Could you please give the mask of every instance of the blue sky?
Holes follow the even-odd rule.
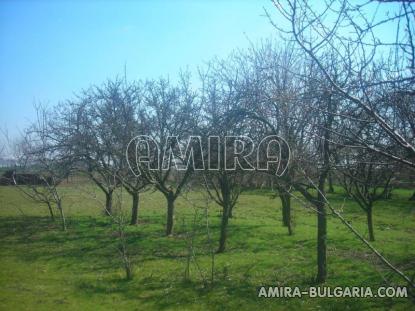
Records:
[[[168,75],[173,78],[181,68],[195,71],[196,67],[216,55],[220,57],[228,54],[235,48],[249,46],[248,38],[254,42],[264,37],[269,37],[274,31],[264,15],[263,6],[272,9],[270,1],[263,0],[239,1],[114,1],[0,1],[0,127],[7,128],[11,136],[17,135],[34,116],[34,104],[39,102],[52,105],[69,98],[81,89],[124,73],[124,65],[126,64],[128,79],[155,78]]]
[[[270,0],[160,0],[88,1],[74,0],[46,1],[0,0],[0,129],[7,129],[11,137],[17,137],[20,131],[34,119],[34,104],[54,105],[72,97],[82,89],[94,84],[99,84],[109,78],[123,75],[126,64],[128,79],[156,78],[163,76],[176,77],[180,69],[187,69],[191,72],[196,72],[197,67],[216,56],[225,58],[233,49],[246,47],[264,38],[275,37],[276,33],[264,15],[264,7],[271,13],[275,11]],[[382,5],[385,11],[393,5]],[[384,35],[388,34],[388,29],[383,29]],[[320,5],[317,0],[313,5]]]

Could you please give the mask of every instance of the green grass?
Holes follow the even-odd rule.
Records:
[[[0,267],[0,310],[278,310],[349,310],[384,309],[409,310],[415,307],[409,299],[373,298],[369,299],[313,299],[307,298],[275,299],[260,299],[256,297],[256,286],[264,285],[312,287],[316,268],[316,218],[314,212],[294,203],[295,234],[289,237],[281,222],[281,209],[279,199],[271,199],[271,191],[250,191],[241,196],[230,223],[227,251],[215,257],[214,285],[204,286],[203,278],[210,278],[211,259],[202,208],[197,210],[194,247],[199,270],[193,262],[190,268],[190,280],[184,281],[187,255],[187,232],[191,231],[195,210],[181,197],[176,204],[175,219],[175,233],[173,237],[164,237],[165,205],[164,198],[157,193],[145,193],[142,197],[140,211],[140,225],[127,227],[128,250],[134,264],[135,278],[126,282],[117,248],[118,241],[110,220],[101,214],[102,195],[89,183],[76,186],[63,186],[64,205],[68,220],[68,232],[62,232],[58,223],[51,223],[45,206],[28,201],[13,187],[0,187],[0,238],[1,244]],[[391,274],[338,220],[330,216],[328,222],[328,275],[327,286],[385,286],[385,277],[398,285],[403,283]],[[377,241],[373,243],[384,255],[410,275],[414,274],[415,242],[415,229],[414,202],[407,201],[412,191],[396,190],[391,200],[378,202],[374,209],[375,234]],[[367,235],[365,216],[355,203],[346,199],[343,213],[362,234]],[[218,241],[220,209],[212,205],[209,211],[210,228],[215,249]],[[333,205],[339,207],[343,204],[344,198],[340,190],[329,197]],[[202,203],[201,195],[193,192],[190,197],[196,202]],[[124,209],[128,211],[130,200],[124,192]],[[412,268],[407,267],[412,261]]]

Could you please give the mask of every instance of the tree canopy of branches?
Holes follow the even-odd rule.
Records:
[[[130,82],[117,79],[85,90],[74,99],[57,108],[47,122],[36,125],[29,130],[22,148],[22,161],[30,164],[45,181],[47,188],[46,196],[35,197],[46,204],[51,197],[64,215],[57,185],[73,169],[87,175],[105,195],[105,214],[112,215],[112,194],[123,186],[133,198],[131,224],[137,224],[140,193],[151,188],[160,192],[166,200],[166,235],[173,235],[175,203],[185,187],[193,181],[202,182],[211,198],[220,206],[222,211],[218,252],[225,252],[229,223],[240,194],[251,178],[271,179],[281,200],[283,223],[292,235],[291,197],[298,200],[315,212],[317,219],[317,282],[324,282],[327,277],[327,217],[329,213],[336,216],[387,266],[413,286],[413,281],[381,255],[330,203],[326,195],[327,184],[342,182],[348,193],[366,213],[370,240],[374,240],[372,205],[388,191],[393,171],[410,170],[408,183],[415,169],[415,52],[413,39],[415,14],[413,4],[404,0],[389,4],[373,1],[356,4],[346,0],[331,0],[315,6],[304,0],[274,1],[279,20],[274,18],[274,12],[267,12],[271,22],[285,40],[285,45],[276,45],[270,40],[244,51],[237,51],[225,60],[215,59],[200,71],[198,88],[193,88],[191,75],[181,74],[175,83],[165,79]],[[251,167],[247,161],[252,155],[235,152],[239,142],[249,151],[251,145],[270,135],[282,136],[287,146],[279,157],[288,165],[280,175],[274,170],[264,171]],[[395,27],[395,40],[387,43],[380,34],[384,27]],[[369,8],[377,6],[382,13],[386,4],[392,13],[368,17]],[[237,161],[239,165],[235,170],[227,170],[222,164]],[[137,163],[137,150],[148,156],[144,162]],[[241,143],[242,137],[250,137]]]

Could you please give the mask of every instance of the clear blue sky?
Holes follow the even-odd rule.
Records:
[[[15,136],[34,116],[33,104],[41,102],[52,105],[68,98],[81,89],[124,73],[124,63],[127,68],[128,79],[145,78],[156,78],[163,75],[175,76],[181,68],[194,71],[196,67],[216,55],[225,56],[235,48],[249,46],[248,38],[254,42],[261,38],[270,36],[274,31],[263,14],[263,7],[272,8],[269,0],[223,1],[131,1],[37,1],[0,1],[0,127],[7,127],[11,136]]]
[[[66,0],[46,1],[0,0],[0,129],[7,128],[11,137],[15,137],[34,117],[34,103],[54,105],[71,97],[82,89],[94,84],[99,84],[108,78],[124,75],[124,67],[126,63],[128,79],[156,78],[168,75],[173,79],[181,69],[188,69],[194,73],[197,67],[215,56],[224,57],[234,49],[247,47],[252,42],[275,35],[275,31],[264,15],[264,7],[272,13],[275,9],[270,0],[187,0],[151,0],[98,1]],[[392,5],[383,5],[385,11]],[[312,4],[318,5],[322,2],[317,1]]]

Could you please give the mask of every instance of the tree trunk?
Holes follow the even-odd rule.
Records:
[[[138,223],[138,218],[139,200],[139,194],[138,192],[134,192],[132,195],[132,213],[130,225],[137,225]]]
[[[328,189],[328,193],[332,193],[336,192],[334,190],[333,181],[332,174],[333,173],[329,172],[328,177],[329,188]]]
[[[293,234],[292,230],[291,217],[291,199],[289,194],[285,192],[281,191],[283,192],[280,192],[280,198],[282,206],[282,216],[283,226],[287,226],[289,235]]]
[[[230,207],[229,209],[228,218],[233,218],[233,207]]]
[[[315,204],[317,211],[317,272],[316,283],[324,283],[326,279],[327,275],[327,227],[326,206],[326,202],[325,191],[324,193],[326,179],[329,172],[328,165],[328,152],[327,139],[325,142],[326,145],[325,158],[326,169],[322,173],[319,178],[317,200]]]
[[[50,203],[51,202],[47,202],[47,204],[50,215],[52,222],[56,221],[55,220],[55,217],[54,216],[52,207]]]
[[[173,192],[170,191],[167,195],[167,215],[166,234],[167,236],[172,235],[173,230],[174,214],[174,196]]]
[[[66,220],[62,206],[62,205],[61,201],[58,201],[57,204],[58,209],[60,213],[62,223],[62,227],[63,231],[66,231],[67,229],[66,224]]]
[[[373,226],[372,209],[371,205],[370,207],[367,208],[367,220],[369,236],[369,240],[371,241],[375,241]]]
[[[322,201],[317,204],[318,217],[317,215],[317,224],[318,228],[317,237],[317,264],[318,268],[316,281],[319,283],[324,283],[326,279],[327,274],[326,261],[326,246],[327,228],[327,224],[325,203]]]
[[[327,276],[327,259],[326,255],[327,245],[327,229],[326,206],[326,202],[325,189],[326,179],[331,179],[330,164],[330,131],[334,118],[334,114],[330,113],[335,110],[331,96],[329,94],[328,103],[328,114],[324,136],[323,149],[322,147],[324,161],[323,170],[319,176],[317,200],[316,205],[318,214],[317,219],[317,263],[318,269],[316,279],[317,283],[324,283]]]
[[[106,193],[105,192],[106,198],[105,209],[104,214],[108,216],[111,216],[112,214],[112,196],[113,192],[112,190]]]
[[[227,230],[229,218],[229,213],[231,208],[225,202],[225,206],[223,208],[222,218],[221,222],[220,233],[219,247],[217,251],[217,253],[223,253],[225,249],[226,242],[227,236]]]

